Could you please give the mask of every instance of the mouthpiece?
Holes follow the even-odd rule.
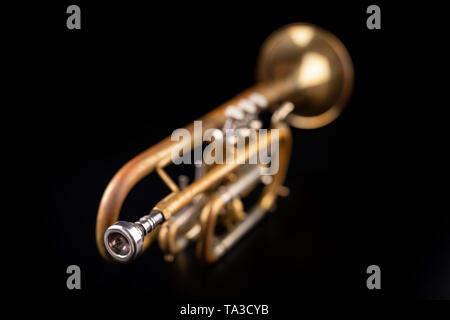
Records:
[[[104,243],[108,252],[113,259],[119,262],[125,263],[136,259],[142,251],[144,239],[144,237],[164,221],[164,217],[162,213],[158,211],[155,211],[143,217],[134,223],[123,221],[119,221],[109,227],[104,234]]]

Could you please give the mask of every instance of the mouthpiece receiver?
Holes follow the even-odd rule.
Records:
[[[142,251],[145,236],[153,230],[164,221],[164,217],[162,213],[158,211],[155,211],[143,217],[138,221],[134,223],[123,221],[119,221],[109,227],[104,234],[104,241],[106,249],[111,257],[118,262],[126,263],[136,259]]]

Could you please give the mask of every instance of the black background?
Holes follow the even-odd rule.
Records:
[[[32,194],[38,194],[33,211],[34,221],[40,225],[31,231],[33,241],[31,253],[39,262],[38,288],[62,296],[98,294],[115,297],[138,291],[158,303],[169,300],[178,303],[206,302],[265,303],[285,307],[291,299],[320,298],[331,299],[450,298],[449,225],[449,186],[448,163],[445,158],[446,130],[430,121],[438,106],[421,104],[413,82],[422,59],[417,54],[418,40],[427,37],[427,31],[420,28],[408,29],[403,19],[410,15],[381,1],[382,30],[367,30],[366,23],[368,1],[357,4],[333,4],[304,2],[243,3],[219,2],[193,5],[170,3],[163,5],[76,1],[82,12],[82,30],[67,30],[65,11],[70,2],[44,6],[46,19],[38,18],[25,41],[22,60],[28,69],[20,85],[29,87],[18,99],[34,101],[23,113],[22,127],[27,136],[26,150],[37,160],[26,178],[38,183]],[[217,264],[206,267],[195,260],[193,247],[181,254],[173,264],[164,262],[156,244],[132,265],[117,265],[103,261],[95,246],[95,226],[96,212],[104,189],[116,171],[129,159],[253,84],[256,59],[260,45],[271,32],[291,22],[310,22],[329,30],[341,39],[352,56],[355,70],[354,92],[348,107],[338,119],[324,128],[309,131],[293,129],[294,149],[286,183],[291,189],[291,196],[279,200],[277,211],[271,214]],[[150,176],[137,185],[125,202],[121,218],[132,221],[146,213],[166,192]],[[82,291],[76,292],[66,289],[66,267],[72,264],[80,265],[82,272]],[[366,268],[372,264],[380,265],[382,290],[368,291]]]

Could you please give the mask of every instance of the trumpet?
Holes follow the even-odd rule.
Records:
[[[236,142],[225,140],[225,145],[234,148],[236,161],[209,164],[197,163],[195,169],[195,180],[191,183],[175,183],[164,169],[173,162],[174,149],[194,151],[198,145],[194,140],[194,123],[187,126],[183,129],[193,135],[191,139],[175,141],[169,137],[133,158],[118,171],[107,186],[99,205],[96,227],[96,240],[98,249],[102,257],[108,260],[125,263],[134,260],[156,240],[169,261],[191,243],[196,242],[196,253],[201,260],[209,263],[217,261],[273,208],[278,196],[288,195],[288,189],[283,185],[289,163],[292,145],[291,127],[306,129],[319,128],[335,120],[345,107],[353,88],[353,66],[346,48],[337,37],[319,27],[305,23],[296,23],[285,26],[271,34],[262,46],[257,66],[257,83],[222,105],[200,118],[204,130],[213,129],[222,131],[239,128],[241,133],[253,129],[268,129],[257,139],[245,139],[244,148],[236,148]],[[123,203],[128,194],[137,183],[152,172],[156,172],[170,190],[169,194],[160,201],[145,215],[136,222],[117,221]],[[273,175],[262,174],[267,165],[248,161],[263,151],[277,158],[278,169]],[[248,210],[243,200],[260,185],[263,190],[255,203]],[[265,125],[262,120],[263,115],[269,115],[270,120]],[[273,150],[268,144],[275,142],[279,150]]]

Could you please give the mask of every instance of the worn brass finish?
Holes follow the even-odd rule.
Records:
[[[239,215],[246,215],[237,224],[233,226],[229,232],[220,237],[216,236],[215,231],[218,218],[221,212],[226,210],[227,201],[224,198],[222,192],[217,192],[212,196],[210,201],[203,209],[200,220],[201,224],[201,233],[200,238],[197,244],[197,254],[200,259],[206,262],[210,263],[214,262],[222,256],[230,248],[250,229],[263,217],[266,212],[272,208],[278,195],[284,181],[288,166],[291,152],[292,140],[290,129],[285,124],[279,123],[276,128],[279,129],[279,145],[280,151],[279,166],[279,170],[276,175],[272,178],[272,182],[265,187],[259,200],[249,213],[242,212],[241,204],[240,200],[236,205],[236,198],[232,198],[233,209],[239,212]]]
[[[341,112],[350,96],[353,84],[353,68],[351,60],[344,45],[332,34],[318,27],[304,23],[298,23],[285,26],[272,34],[265,42],[260,53],[257,74],[258,80],[264,83],[269,82],[286,81],[295,87],[284,99],[293,102],[296,106],[295,111],[288,116],[287,122],[294,127],[305,129],[314,129],[325,125],[333,121]]]
[[[111,180],[102,197],[97,215],[96,240],[99,252],[106,259],[111,260],[111,250],[107,251],[105,245],[105,231],[117,221],[123,202],[133,187],[143,178],[155,170],[171,191],[166,197],[156,204],[140,225],[131,226],[132,235],[128,239],[137,239],[143,252],[157,237],[161,248],[170,258],[192,241],[198,240],[197,251],[200,258],[208,262],[216,260],[263,216],[272,207],[278,195],[286,193],[286,189],[282,186],[290,157],[291,133],[286,123],[299,128],[311,129],[320,127],[334,120],[342,110],[351,92],[353,80],[353,68],[345,47],[335,36],[317,27],[307,24],[291,24],[277,31],[268,38],[261,50],[257,71],[258,83],[201,118],[203,131],[213,128],[222,129],[227,121],[226,110],[230,105],[235,105],[256,95],[264,98],[263,109],[274,113],[272,127],[279,129],[280,159],[278,172],[265,187],[259,202],[246,214],[239,199],[225,199],[220,190],[236,187],[247,176],[238,174],[243,165],[238,161],[210,166],[204,175],[184,188],[178,187],[164,169],[171,161],[171,154],[174,147],[180,144],[169,137],[138,155],[122,167]],[[244,153],[237,154],[238,160],[245,162],[252,155],[269,146],[258,142],[248,144]],[[225,216],[228,231],[220,237],[215,234],[215,227],[221,214]],[[191,141],[183,141],[191,150],[194,146],[194,125],[185,127],[191,134]],[[279,108],[285,101],[293,101],[286,107]],[[267,136],[268,144],[272,138],[269,130]],[[116,228],[128,228],[125,222]],[[237,197],[245,196],[243,190]]]

